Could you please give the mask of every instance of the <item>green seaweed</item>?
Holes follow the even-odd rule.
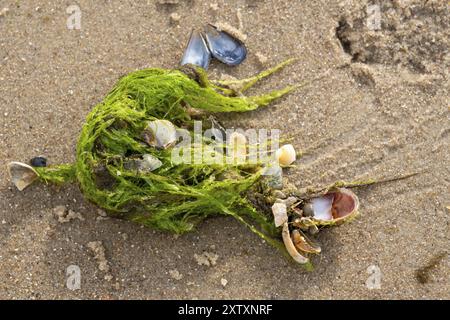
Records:
[[[195,226],[209,216],[222,215],[233,217],[271,245],[279,249],[285,256],[290,257],[281,239],[281,230],[275,227],[270,206],[276,200],[267,180],[262,178],[265,163],[248,161],[236,163],[230,160],[226,152],[222,155],[226,159],[218,162],[203,161],[197,162],[175,162],[172,155],[173,146],[165,149],[153,147],[146,143],[144,137],[148,123],[154,120],[168,120],[180,129],[192,129],[194,117],[200,115],[204,121],[209,114],[221,112],[246,112],[265,106],[295,89],[320,79],[324,76],[302,84],[290,86],[261,95],[246,97],[243,93],[262,79],[283,68],[296,60],[290,59],[253,77],[241,80],[210,81],[203,69],[192,65],[184,66],[177,70],[170,70],[154,68],[137,71],[124,76],[107,96],[88,115],[79,138],[75,163],[33,168],[41,182],[58,184],[78,182],[81,190],[90,201],[105,209],[112,216],[129,220],[150,227],[179,234],[193,230]],[[385,179],[371,179],[347,182],[339,181],[325,187],[297,189],[288,186],[284,190],[285,194],[296,197],[300,202],[326,194],[340,188],[353,188],[405,179],[415,174]],[[162,165],[153,171],[137,171],[126,165],[127,161],[143,157],[148,154],[161,161]],[[200,134],[187,131],[194,142],[186,152],[192,157],[211,147],[212,140]],[[302,265],[307,270],[313,270],[310,261]],[[273,140],[261,144],[271,149]],[[226,144],[215,142],[215,146],[227,148]],[[335,224],[334,220],[327,223],[323,222],[322,226]],[[193,112],[194,108],[203,112]]]
[[[217,215],[232,216],[270,244],[282,250],[283,246],[269,213],[257,209],[247,198],[248,191],[256,186],[260,180],[262,167],[260,163],[229,164],[225,163],[176,164],[172,163],[170,150],[157,149],[142,143],[142,133],[149,120],[167,119],[179,127],[189,127],[193,121],[189,109],[199,109],[208,113],[225,112],[244,112],[257,109],[294,90],[296,85],[257,96],[245,96],[241,93],[248,89],[259,80],[282,68],[294,60],[289,60],[254,77],[231,83],[211,82],[203,69],[193,66],[185,66],[178,70],[169,70],[154,68],[137,71],[123,77],[101,103],[95,106],[88,116],[81,132],[77,146],[76,162],[44,168],[35,168],[42,182],[58,184],[77,181],[83,193],[88,199],[106,210],[111,215],[129,220],[154,228],[181,234],[191,230],[208,216]],[[150,153],[164,163],[160,168],[150,173],[137,174],[124,168],[124,160],[128,155],[139,156]],[[194,147],[192,153],[196,152],[195,148],[203,148],[210,142],[202,136],[201,144]]]

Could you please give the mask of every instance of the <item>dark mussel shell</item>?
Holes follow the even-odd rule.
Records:
[[[228,33],[224,31],[220,31],[212,25],[206,25],[204,34],[207,44],[210,51],[213,57],[221,62],[231,66],[235,66],[239,64],[244,61],[247,55],[247,50],[244,44],[239,40],[234,37]]]
[[[32,167],[46,167],[47,165],[47,159],[45,157],[39,156],[37,157],[35,157],[30,160],[30,163]]]

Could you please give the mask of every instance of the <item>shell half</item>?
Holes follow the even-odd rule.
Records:
[[[10,162],[7,166],[10,177],[12,181],[19,191],[22,191],[34,182],[39,176],[37,172],[30,166],[26,164],[19,162]]]
[[[292,240],[295,247],[299,250],[303,252],[318,254],[321,252],[321,247],[316,243],[311,240],[301,231],[297,229],[296,229],[291,232],[291,234]]]
[[[158,148],[164,149],[168,148],[172,146],[176,143],[177,139],[177,130],[175,126],[171,122],[167,120],[155,120],[149,122],[146,129],[144,130],[143,137],[146,143],[151,146]]]
[[[293,242],[289,231],[289,227],[287,222],[286,221],[283,225],[282,234],[283,241],[287,251],[289,254],[294,260],[295,261],[300,264],[307,264],[311,261],[308,258],[300,254],[296,248]]]
[[[281,166],[288,166],[292,164],[292,163],[296,161],[296,152],[294,148],[291,144],[289,144],[283,146],[276,151],[275,155],[278,162]]]
[[[348,189],[340,188],[335,191],[330,192],[320,197],[313,198],[303,205],[303,210],[306,216],[310,216],[318,225],[330,225],[347,221],[358,215],[359,205],[359,198],[351,191]]]
[[[247,55],[247,50],[244,44],[239,40],[234,37],[230,34],[225,31],[220,31],[213,25],[210,24],[205,27],[205,31],[204,33],[207,44],[211,53],[213,57],[221,62],[226,64],[230,66],[234,66],[239,65],[243,61],[244,61]]]
[[[205,40],[201,33],[197,30],[193,30],[181,61],[181,65],[190,64],[196,65],[201,67],[206,70],[209,66],[211,58],[211,54],[208,48]]]

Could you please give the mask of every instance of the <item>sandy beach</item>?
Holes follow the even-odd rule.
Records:
[[[209,1],[187,0],[22,1],[0,0],[0,196],[0,299],[450,299],[450,94],[450,6],[443,0],[366,1],[213,0]],[[323,253],[313,259],[315,270],[309,273],[287,260],[278,252],[231,218],[220,217],[208,219],[193,232],[178,236],[145,228],[130,222],[104,217],[96,206],[86,201],[76,185],[55,186],[35,184],[20,193],[9,180],[5,165],[11,161],[28,162],[33,156],[44,155],[51,164],[74,162],[76,143],[87,114],[111,89],[120,77],[135,70],[152,67],[177,68],[191,31],[208,23],[227,23],[246,35],[248,58],[238,67],[228,67],[213,61],[208,71],[209,76],[216,79],[226,75],[244,79],[288,58],[297,57],[298,61],[255,87],[250,93],[255,94],[309,80],[326,73],[325,78],[292,93],[268,107],[248,113],[217,115],[226,127],[279,129],[303,155],[286,173],[285,178],[298,187],[326,185],[341,180],[388,178],[411,173],[419,173],[409,179],[355,189],[361,204],[361,216],[351,223],[322,231],[318,236]],[[71,291],[67,284],[69,266],[77,266],[81,276],[80,289]],[[81,11],[80,28],[67,28],[74,4]],[[55,214],[62,206],[73,213],[74,219],[62,223]]]

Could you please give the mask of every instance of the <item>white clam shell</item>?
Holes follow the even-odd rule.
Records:
[[[296,152],[294,148],[291,144],[289,144],[283,146],[277,150],[275,155],[277,160],[280,165],[285,166],[291,165],[292,163],[296,161]]]
[[[10,177],[12,181],[19,191],[23,191],[27,187],[33,183],[38,177],[38,173],[30,166],[26,164],[19,162],[10,162],[7,166]]]
[[[171,122],[167,120],[155,120],[149,122],[146,130],[148,134],[146,134],[146,142],[150,145],[156,147],[165,149],[173,145],[177,140],[177,130],[175,126]]]

